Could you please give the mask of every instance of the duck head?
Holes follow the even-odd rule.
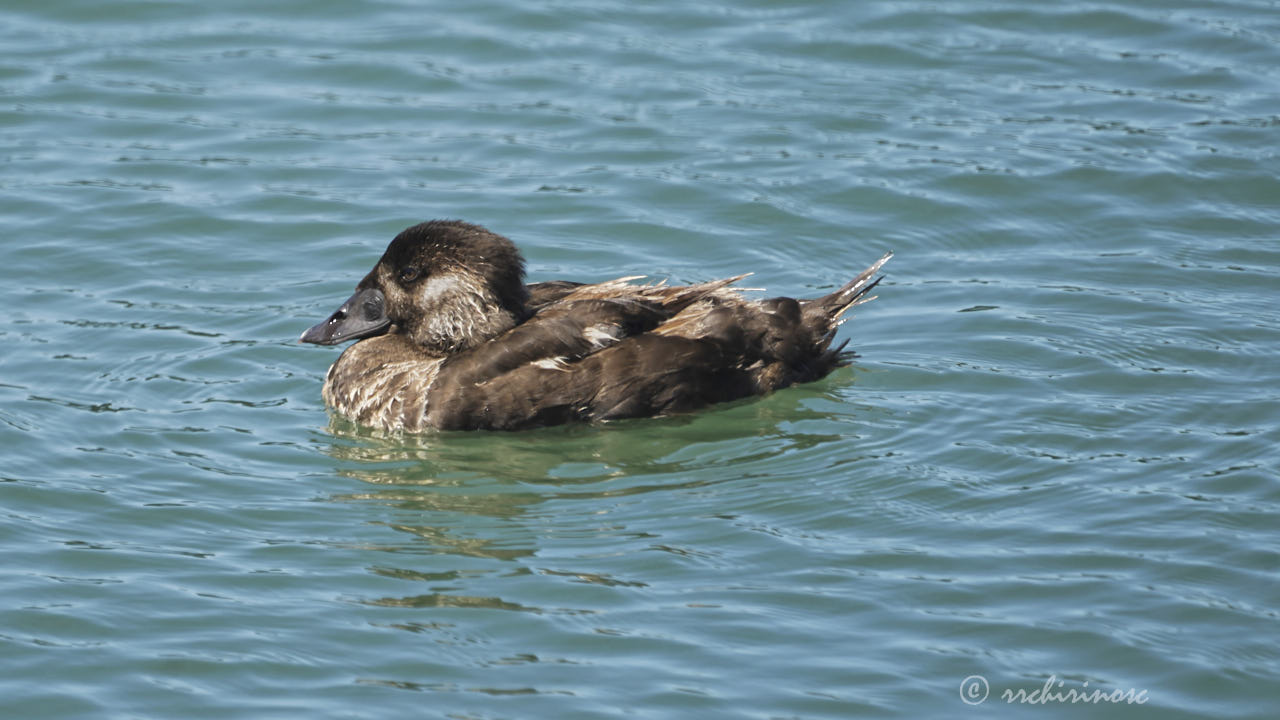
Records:
[[[524,282],[524,262],[513,242],[484,228],[459,221],[431,221],[408,228],[394,238],[376,265],[358,284],[355,292],[333,315],[301,334],[300,342],[330,345],[388,333],[399,333],[431,354],[441,356],[459,352],[494,338],[526,318],[528,294]]]

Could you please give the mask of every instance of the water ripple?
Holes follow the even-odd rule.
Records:
[[[464,716],[614,716],[621,706],[664,716],[929,716],[962,712],[955,685],[977,673],[998,689],[1041,686],[1050,676],[1091,687],[1144,687],[1161,717],[1250,717],[1275,704],[1274,595],[1277,442],[1276,206],[1275,3],[1235,0],[1193,6],[865,3],[473,3],[424,11],[414,3],[121,6],[66,0],[0,10],[7,59],[0,71],[0,212],[8,235],[0,250],[0,490],[7,519],[6,708],[15,717],[182,714],[359,716],[374,708]],[[748,271],[774,295],[829,290],[886,249],[898,251],[878,299],[841,330],[863,358],[819,383],[685,417],[515,434],[384,436],[325,415],[318,391],[332,352],[297,346],[296,335],[345,296],[397,230],[428,217],[462,217],[490,225],[522,244],[533,278],[597,280],[636,272],[683,283]]]

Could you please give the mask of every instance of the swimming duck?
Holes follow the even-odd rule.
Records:
[[[395,237],[373,269],[359,283],[354,294],[329,318],[302,333],[300,342],[330,345],[355,340],[328,370],[322,393],[325,403],[356,422],[385,430],[415,432],[430,429],[516,429],[564,423],[674,414],[822,378],[854,355],[831,345],[842,315],[851,307],[875,298],[866,295],[881,279],[872,277],[893,254],[889,253],[837,290],[815,299],[776,298],[750,301],[729,286],[746,275],[686,286],[631,283],[642,275],[593,284],[559,281],[524,284],[524,262],[513,242],[476,224],[438,219],[410,227]]]

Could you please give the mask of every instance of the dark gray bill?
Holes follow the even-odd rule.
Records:
[[[380,290],[370,288],[358,291],[345,302],[341,307],[326,320],[306,330],[299,338],[300,342],[328,345],[336,344],[380,334],[392,324],[385,314],[385,298]]]

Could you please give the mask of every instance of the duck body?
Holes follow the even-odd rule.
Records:
[[[304,332],[301,341],[331,345],[356,339],[329,369],[322,392],[326,404],[357,423],[391,431],[496,429],[510,430],[580,421],[598,421],[682,413],[715,403],[768,393],[792,384],[817,380],[850,360],[851,354],[831,345],[842,314],[851,306],[873,299],[865,294],[880,281],[874,276],[890,253],[832,294],[808,301],[783,297],[751,301],[729,286],[743,276],[688,286],[635,285],[630,277],[592,285],[560,281],[524,285],[522,260],[511,242],[478,226],[456,221],[433,221],[411,227],[397,236],[354,294],[332,317]]]

